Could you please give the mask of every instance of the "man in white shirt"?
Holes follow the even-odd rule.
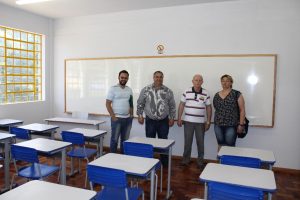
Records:
[[[190,161],[191,157],[191,153],[193,138],[194,133],[195,133],[198,151],[198,155],[197,164],[199,168],[203,167],[204,149],[204,134],[209,128],[211,119],[212,111],[209,92],[203,88],[202,89],[203,78],[200,74],[195,74],[192,81],[193,87],[186,89],[182,95],[178,110],[178,119],[177,123],[180,128],[184,123],[184,150],[182,164],[184,165],[188,165]],[[183,110],[185,114],[184,120],[180,119],[182,118]]]
[[[109,90],[106,101],[106,107],[111,117],[111,134],[110,149],[113,153],[117,152],[118,140],[121,135],[121,141],[120,147],[123,154],[123,142],[129,138],[130,131],[132,126],[133,112],[133,96],[132,89],[126,85],[129,78],[129,73],[125,70],[119,71],[119,84],[112,86]]]

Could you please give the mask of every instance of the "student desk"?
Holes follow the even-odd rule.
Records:
[[[275,157],[272,151],[258,149],[250,148],[233,147],[227,146],[222,146],[218,153],[218,157],[219,157],[223,155],[229,155],[236,156],[249,157],[256,158],[260,159],[263,163],[267,163],[269,165],[269,169],[271,169],[275,162]]]
[[[263,190],[264,192],[268,192],[268,199],[271,200],[271,193],[276,190],[276,186],[274,174],[272,170],[259,169],[243,167],[226,165],[214,163],[208,163],[200,175],[200,180],[205,182],[205,199],[207,199],[207,182],[216,182],[236,185]]]
[[[154,200],[155,199],[154,194],[154,183],[155,167],[159,160],[157,159],[132,156],[122,154],[108,153],[89,163],[87,164],[90,165],[98,166],[117,169],[122,170],[124,170],[127,174],[142,177],[147,177],[150,172],[151,174],[151,179],[150,200]]]
[[[171,188],[170,190],[171,184],[170,186],[171,174],[171,163],[172,151],[172,147],[175,143],[175,141],[170,139],[149,138],[145,137],[134,137],[129,139],[128,138],[127,142],[133,142],[138,143],[149,144],[153,146],[154,147],[154,151],[159,153],[166,152],[168,153],[168,173],[167,190],[166,199],[168,199],[171,197],[172,193]]]
[[[11,126],[16,126],[14,125],[22,124],[23,122],[22,120],[8,119],[0,119],[0,127],[8,127],[9,130]]]
[[[42,181],[37,180],[33,180],[11,190],[1,195],[0,196],[0,200],[57,200],[61,199],[68,200],[89,200],[93,198],[96,194],[96,192],[94,191],[79,188],[68,186],[53,183]]]
[[[5,186],[4,190],[9,189],[9,170],[10,156],[9,151],[10,153],[10,143],[13,137],[14,139],[15,135],[6,133],[0,133],[0,141],[1,143],[4,142],[4,150],[5,154],[4,163],[4,174]]]
[[[62,123],[75,124],[88,125],[96,127],[97,130],[100,130],[100,124],[105,123],[105,121],[99,120],[80,119],[76,118],[66,118],[57,117],[53,118],[49,118],[44,120],[49,124],[57,124]]]
[[[83,134],[87,141],[92,141],[99,140],[99,142],[96,142],[97,146],[97,157],[102,156],[103,152],[103,139],[104,137],[107,133],[107,131],[103,130],[84,129],[82,128],[75,128],[73,129],[67,130],[67,131],[79,133]]]
[[[51,136],[49,137],[52,139],[54,139],[54,134],[57,128],[58,129],[59,127],[55,125],[42,124],[36,123],[32,123],[34,124],[23,125],[25,126],[19,126],[19,128],[22,128],[28,130],[32,133],[37,133],[44,134],[50,132]]]
[[[59,152],[61,152],[61,176],[60,181],[61,179],[61,184],[66,184],[66,148],[72,145],[70,144],[72,143],[48,139],[42,138],[37,138],[35,139],[34,139],[22,142],[15,144],[15,145],[32,148],[36,149],[38,152],[44,155],[45,154],[50,156],[55,154]]]

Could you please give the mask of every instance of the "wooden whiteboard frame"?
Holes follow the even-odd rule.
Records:
[[[134,59],[138,60],[143,59],[157,59],[180,58],[218,58],[240,58],[255,57],[259,58],[264,57],[270,57],[274,59],[273,66],[273,76],[272,74],[273,80],[273,88],[271,88],[273,96],[271,104],[272,104],[271,123],[266,125],[260,125],[252,124],[250,125],[254,127],[266,127],[271,128],[274,126],[275,112],[275,103],[276,89],[277,59],[277,55],[275,54],[219,54],[215,55],[175,55],[163,56],[165,55],[159,56],[141,56],[119,57],[113,57],[91,58],[81,58],[65,59],[65,69],[64,67],[65,76],[64,83],[65,87],[64,94],[65,102],[64,111],[67,113],[73,112],[71,110],[67,110],[67,75],[67,66],[69,61],[80,61],[103,60],[108,60],[110,61],[123,59],[127,60],[128,59]],[[98,115],[103,115],[107,116],[107,114],[91,113],[89,114]],[[211,98],[213,98],[214,94],[210,92]],[[115,81],[117,81],[117,77],[113,77]],[[193,85],[189,84],[191,85],[186,85],[186,88]],[[176,102],[180,100],[175,98]],[[202,75],[204,75],[204,79],[206,79],[205,74]],[[221,84],[220,86],[220,91],[221,89]],[[191,76],[190,81],[192,78]],[[137,99],[133,100],[136,101]],[[218,81],[220,80],[215,80]],[[247,105],[247,100],[246,103]],[[251,119],[250,122],[251,123]]]

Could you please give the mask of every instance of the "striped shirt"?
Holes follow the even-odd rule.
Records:
[[[208,106],[211,104],[210,100],[210,96],[207,90],[206,90],[202,88],[200,92],[201,93],[194,92],[193,87],[189,87],[182,95],[181,98],[181,102],[185,103],[184,110],[185,115],[184,117],[184,121],[192,122],[197,123],[204,123],[206,119],[206,106]]]

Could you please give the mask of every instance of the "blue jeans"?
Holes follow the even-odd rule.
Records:
[[[214,129],[217,141],[219,145],[224,146],[235,146],[237,136],[236,127],[237,126],[222,126],[214,125]]]
[[[146,137],[152,138],[156,138],[156,133],[158,137],[158,138],[165,139],[169,138],[168,137],[169,127],[169,120],[167,116],[165,119],[159,120],[153,120],[146,116],[145,129],[146,133]],[[168,156],[166,155],[161,154],[161,161],[164,166],[167,166],[168,164]]]
[[[129,138],[130,132],[132,125],[132,119],[134,119],[130,117],[128,118],[119,118],[115,121],[111,120],[111,137],[110,146],[110,150],[112,153],[116,153],[117,151],[119,137],[121,136],[120,146],[121,150],[121,153],[123,153],[123,142]]]

